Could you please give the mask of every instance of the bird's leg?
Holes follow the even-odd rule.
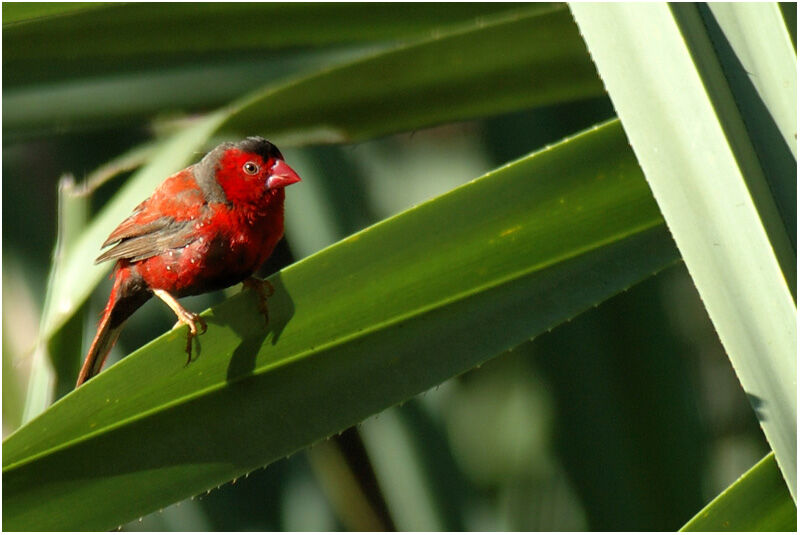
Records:
[[[187,365],[191,362],[192,352],[192,340],[199,335],[205,333],[207,329],[206,323],[198,314],[191,312],[186,309],[169,293],[161,289],[153,289],[154,294],[167,304],[171,308],[178,318],[178,321],[175,326],[183,325],[187,325],[189,331],[187,337],[186,351],[188,356]]]
[[[269,323],[269,318],[267,304],[267,298],[273,295],[275,290],[271,283],[269,281],[250,276],[242,281],[243,289],[252,289],[257,293],[258,299],[258,309],[264,317],[267,324]]]

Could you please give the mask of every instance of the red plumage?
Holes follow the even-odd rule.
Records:
[[[251,137],[237,143],[223,143],[211,151],[199,162],[169,177],[110,234],[103,247],[113,246],[99,256],[96,262],[116,260],[113,286],[96,334],[78,377],[77,387],[99,372],[126,319],[154,294],[162,299],[189,328],[187,351],[191,354],[191,340],[206,328],[201,318],[181,307],[176,298],[224,288],[240,282],[256,285],[262,283],[251,276],[267,259],[283,235],[284,187],[299,181],[297,174],[286,164],[277,148],[263,138]]]

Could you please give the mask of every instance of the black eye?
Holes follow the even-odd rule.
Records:
[[[243,168],[244,172],[250,175],[254,175],[258,173],[259,171],[259,166],[255,163],[251,161],[247,161],[243,166]]]

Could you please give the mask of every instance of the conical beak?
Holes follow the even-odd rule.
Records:
[[[282,188],[300,181],[301,180],[294,170],[289,167],[283,160],[277,159],[270,170],[270,175],[267,181],[267,185],[269,189]]]

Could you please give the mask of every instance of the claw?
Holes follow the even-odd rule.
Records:
[[[188,327],[187,341],[186,345],[187,359],[186,366],[192,361],[192,341],[207,331],[207,323],[197,314],[186,310],[172,295],[165,291],[160,289],[153,289],[154,294],[161,299],[171,308],[178,318],[177,322],[173,328],[185,325]],[[197,340],[197,353],[198,357],[200,353],[200,347],[199,340]]]
[[[267,298],[272,296],[275,292],[274,288],[270,282],[266,280],[262,280],[251,276],[242,281],[243,285],[243,288],[248,288],[253,290],[257,293],[258,299],[258,306],[260,313],[264,316],[266,324],[269,325],[269,317],[267,303]]]
[[[177,314],[179,319],[173,327],[173,329],[182,325],[186,325],[188,329],[186,347],[187,357],[186,366],[192,361],[192,341],[200,335],[205,333],[207,329],[207,324],[199,315],[183,309],[182,314]],[[200,343],[198,338],[197,340],[197,354],[199,357],[200,351]],[[199,324],[200,329],[197,328]]]

